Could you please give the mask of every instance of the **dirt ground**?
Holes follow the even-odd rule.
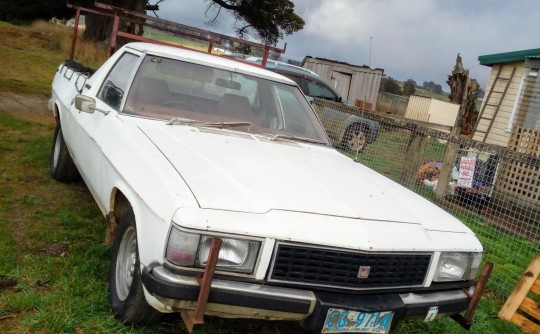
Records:
[[[3,92],[0,92],[0,110],[1,110],[16,118],[46,125],[54,125],[55,121],[52,113],[47,109],[48,97],[43,95],[27,94]]]

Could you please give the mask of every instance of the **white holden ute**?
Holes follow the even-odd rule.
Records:
[[[474,278],[481,261],[483,247],[473,233],[457,219],[430,202],[335,150],[305,96],[293,81],[259,67],[214,55],[147,43],[131,43],[122,47],[95,72],[71,61],[60,65],[55,75],[49,107],[57,120],[51,158],[51,177],[68,183],[82,177],[111,227],[112,245],[108,293],[112,314],[125,324],[144,324],[157,321],[163,313],[202,314],[225,317],[295,320],[311,331],[385,333],[394,328],[400,319],[414,317],[428,320],[458,313],[468,308],[474,288]]]

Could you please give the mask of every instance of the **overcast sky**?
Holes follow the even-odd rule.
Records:
[[[484,90],[491,68],[479,65],[477,56],[495,53],[540,48],[540,0],[293,0],[295,10],[306,22],[304,29],[280,41],[277,46],[282,47],[287,41],[286,59],[302,60],[306,55],[342,61],[357,65],[369,65],[384,69],[385,74],[400,80],[413,79],[420,85],[425,81],[432,81],[443,86],[444,91],[449,89],[445,82],[454,65],[457,53],[461,53],[465,68],[470,69],[471,77],[476,78]],[[221,10],[218,25],[212,28],[204,23],[214,16],[216,12],[205,13],[207,3],[203,0],[166,0],[160,4],[158,15],[163,18],[229,35],[233,34],[233,18],[227,11]],[[370,62],[370,37],[372,42]]]

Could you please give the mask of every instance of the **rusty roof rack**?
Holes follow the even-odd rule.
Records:
[[[117,44],[117,37],[122,37],[140,41],[176,47],[201,52],[203,51],[179,45],[124,32],[118,30],[120,20],[125,21],[159,30],[176,34],[208,42],[207,53],[211,53],[214,44],[219,44],[224,40],[256,47],[264,50],[263,61],[260,67],[265,67],[270,51],[284,54],[286,49],[286,42],[283,49],[278,48],[230,36],[225,35],[163,19],[136,12],[95,1],[95,9],[74,5],[68,3],[67,6],[76,10],[74,29],[69,60],[73,60],[77,36],[80,13],[88,13],[105,16],[113,18],[112,31],[109,46],[109,56],[113,54],[116,50]]]

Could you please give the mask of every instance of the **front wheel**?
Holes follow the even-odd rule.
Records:
[[[115,317],[119,320],[128,325],[143,325],[158,322],[162,314],[150,306],[146,301],[143,290],[137,242],[137,234],[134,214],[132,209],[128,209],[121,219],[114,238],[111,254],[111,259],[109,271],[109,284],[108,291],[111,310]]]
[[[67,183],[76,181],[79,177],[79,174],[66,145],[63,137],[62,128],[58,124],[53,137],[53,140],[51,154],[50,172],[52,178],[58,181]]]

